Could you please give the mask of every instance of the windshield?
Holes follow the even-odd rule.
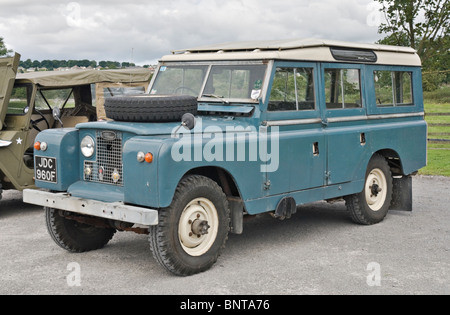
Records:
[[[161,66],[154,84],[151,91],[151,94],[158,95],[172,95],[176,94],[183,95],[199,96],[208,68],[208,66]]]
[[[60,109],[65,108],[75,108],[75,100],[73,94],[73,90],[70,88],[66,89],[39,90],[36,96],[35,108],[39,110],[47,110],[47,109],[51,110],[55,107],[59,107]]]
[[[212,102],[230,103],[231,101],[248,102],[255,102],[262,94],[262,89],[267,67],[266,65],[262,64],[206,65],[188,65],[168,65],[161,66],[151,90],[151,94],[156,95],[189,95],[207,99]]]

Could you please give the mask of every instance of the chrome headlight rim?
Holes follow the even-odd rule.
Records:
[[[82,140],[80,144],[81,151],[84,157],[89,158],[93,156],[95,152],[95,143],[94,139],[90,136],[85,136]]]

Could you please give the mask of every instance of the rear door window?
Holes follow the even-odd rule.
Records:
[[[359,69],[325,69],[324,73],[325,79],[325,85],[326,107],[328,109],[335,109],[358,108],[362,108],[361,82]]]

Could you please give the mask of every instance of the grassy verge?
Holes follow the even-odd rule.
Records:
[[[426,175],[438,175],[450,177],[450,142],[428,142],[428,165],[419,171],[419,174]],[[450,126],[445,126],[445,124],[450,124],[450,116],[434,116],[426,115],[426,120],[429,125],[428,130],[429,134],[428,138],[435,139],[450,139]],[[450,113],[450,102],[446,103],[443,101],[447,101],[450,96],[450,89],[447,89],[448,94],[445,99],[425,98],[425,114],[438,113]],[[441,124],[439,125],[433,125],[435,124]]]

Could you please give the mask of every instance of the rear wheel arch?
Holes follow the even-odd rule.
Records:
[[[384,157],[387,161],[391,170],[393,176],[407,175],[404,173],[402,161],[399,154],[394,150],[392,149],[383,149],[374,153],[374,155],[379,155]]]

